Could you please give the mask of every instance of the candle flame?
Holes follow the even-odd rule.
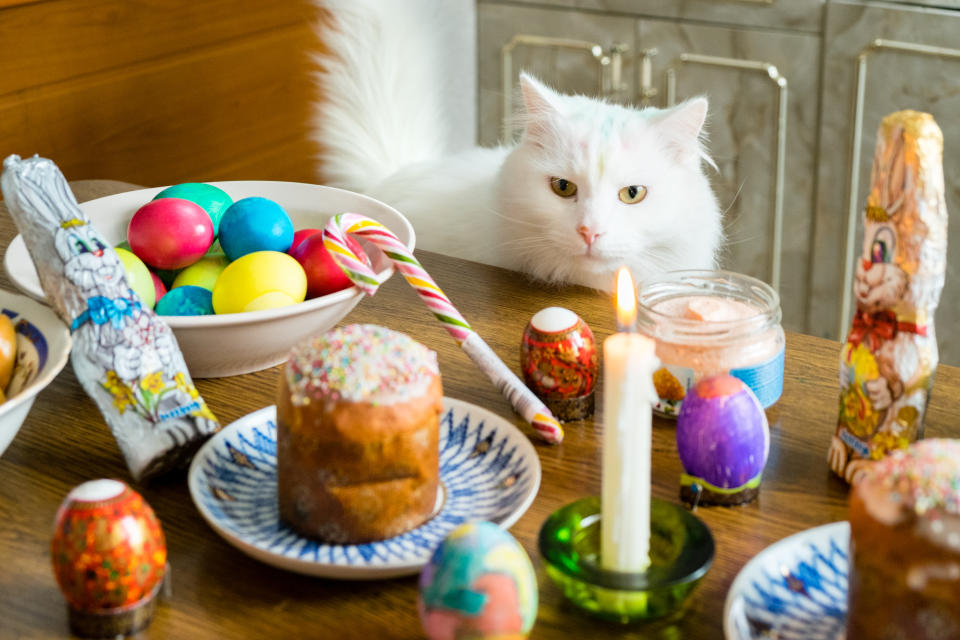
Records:
[[[635,331],[635,327],[637,315],[636,302],[636,293],[632,277],[628,269],[624,266],[618,271],[617,280],[616,300],[618,328],[622,331]]]

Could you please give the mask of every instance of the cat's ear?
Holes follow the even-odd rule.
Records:
[[[560,113],[559,105],[561,100],[559,95],[529,74],[521,73],[519,79],[525,113],[520,119],[524,126],[527,136],[533,141],[537,143],[551,130],[550,124]]]
[[[657,117],[658,126],[666,141],[668,146],[675,154],[678,161],[685,164],[697,162],[702,158],[712,165],[713,163],[704,151],[701,140],[708,109],[708,100],[704,97],[695,97],[661,113]]]

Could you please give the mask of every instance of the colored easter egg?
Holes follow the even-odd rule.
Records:
[[[290,250],[290,255],[300,263],[306,274],[308,286],[307,291],[307,298],[313,298],[335,292],[354,286],[349,278],[335,261],[323,244],[323,234],[313,234],[305,239],[295,248]],[[358,242],[350,236],[346,236],[348,246],[357,255],[365,256]]]
[[[198,286],[212,291],[215,283],[219,276],[229,263],[225,256],[204,257],[180,271],[173,283],[172,288],[184,286]]]
[[[155,298],[157,302],[167,293],[167,289],[165,285],[159,276],[151,270],[150,274],[154,284],[155,290]]]
[[[71,624],[90,621],[84,614],[115,614],[119,617],[131,609],[152,604],[164,578],[167,564],[165,539],[160,524],[153,511],[140,494],[119,480],[101,479],[86,482],[74,488],[64,499],[57,512],[51,546],[51,559],[56,580],[70,607]],[[136,617],[136,628],[112,629],[121,633],[131,633],[148,622],[149,615]],[[83,628],[75,629],[85,635]]]
[[[290,248],[294,233],[292,222],[284,209],[274,201],[260,197],[249,197],[237,201],[227,209],[220,222],[220,242],[226,256],[232,261],[250,253],[261,251],[285,252]]]
[[[154,200],[165,198],[178,198],[191,201],[202,207],[208,214],[212,223],[215,237],[217,235],[222,215],[233,202],[232,198],[223,190],[215,186],[204,183],[183,183],[166,188],[155,196]]]
[[[769,454],[770,436],[766,415],[757,397],[744,382],[728,374],[724,374],[700,380],[687,392],[677,416],[676,439],[680,460],[686,473],[681,483],[681,494],[685,500],[692,501],[699,497],[702,502],[717,504],[737,504],[751,500],[757,495],[762,472]]]
[[[179,269],[195,262],[205,254],[213,242],[213,227],[210,218],[202,207],[193,202],[177,198],[165,198],[149,202],[138,209],[128,225],[127,239],[133,252],[149,266],[163,270]]]
[[[260,310],[290,305],[302,302],[305,298],[307,287],[307,279],[304,270],[294,258],[285,253],[270,251],[261,251],[245,255],[229,264],[219,276],[213,290],[213,307],[218,314]]]
[[[287,253],[292,253],[303,240],[312,235],[323,232],[319,229],[308,228],[295,231],[291,245]]]
[[[212,302],[212,290],[197,286],[186,285],[170,289],[156,305],[156,314],[163,316],[185,316],[210,315],[214,313]]]
[[[529,558],[524,550],[510,534],[491,522],[477,521],[461,525],[450,533],[434,552],[420,574],[418,608],[422,626],[428,640],[523,638],[529,634],[536,618],[538,603],[537,581]]]
[[[598,357],[594,335],[588,325],[572,311],[559,307],[548,307],[535,314],[525,329],[521,341],[521,367],[526,384],[551,410],[559,420],[573,420],[582,419],[592,415],[594,408],[594,392],[598,371]]]
[[[146,307],[153,308],[156,301],[156,291],[152,274],[144,263],[135,255],[129,251],[118,247],[115,252],[124,266],[127,283]]]

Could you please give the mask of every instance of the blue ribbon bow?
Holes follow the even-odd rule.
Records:
[[[142,306],[138,300],[130,298],[119,298],[113,299],[102,296],[94,296],[88,299],[88,308],[73,320],[71,327],[72,332],[88,321],[92,322],[97,325],[102,325],[109,322],[118,330],[122,330],[125,316],[132,318],[135,311],[139,311]]]

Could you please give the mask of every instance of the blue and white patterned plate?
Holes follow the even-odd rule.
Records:
[[[840,640],[844,639],[847,605],[849,522],[835,522],[792,535],[769,546],[748,562],[735,579],[727,595],[724,613],[724,629],[727,640]]]
[[[425,565],[436,546],[458,525],[469,520],[490,520],[506,530],[522,516],[536,495],[542,475],[538,455],[527,437],[513,425],[490,411],[459,400],[444,397],[440,428],[440,479],[446,495],[437,497],[439,510],[433,518],[415,530],[384,541],[353,545],[324,544],[301,536],[279,521],[276,491],[276,408],[271,406],[245,416],[222,429],[199,450],[190,467],[188,482],[192,499],[207,522],[231,544],[251,556],[273,566],[309,575],[348,579],[376,579],[417,573]]]

